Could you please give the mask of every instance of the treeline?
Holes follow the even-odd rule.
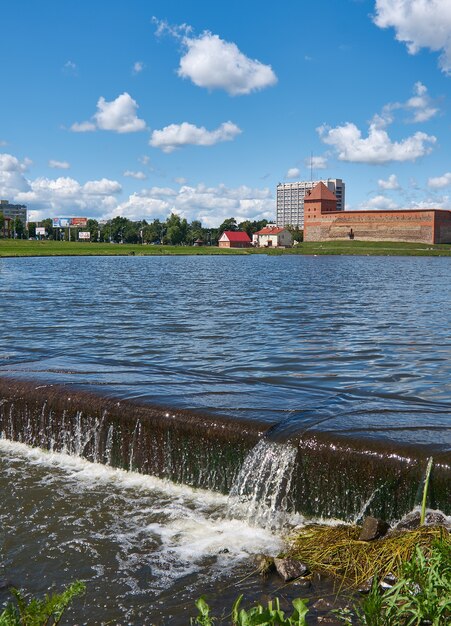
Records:
[[[100,222],[94,219],[88,219],[87,227],[78,230],[89,231],[91,241],[98,242],[160,244],[175,245],[192,245],[197,241],[202,241],[204,245],[217,245],[218,240],[225,230],[239,230],[246,231],[250,237],[267,224],[268,220],[248,220],[238,223],[235,218],[228,218],[217,228],[209,228],[203,227],[201,222],[197,220],[190,222],[176,214],[172,213],[165,222],[156,219],[151,222],[145,220],[133,221],[123,217],[116,217],[106,222]],[[34,238],[36,234],[36,226],[45,227],[48,239],[68,238],[68,229],[53,228],[52,219],[48,218],[37,223],[31,221],[28,225],[28,236]],[[71,239],[76,240],[78,236],[76,228],[71,228]]]
[[[14,219],[11,224],[10,236],[21,239],[36,238],[36,227],[40,226],[45,228],[47,239],[61,240],[69,238],[73,241],[78,240],[78,230],[89,231],[91,242],[132,243],[176,245],[192,245],[198,241],[205,245],[217,245],[219,239],[224,231],[245,231],[252,240],[252,235],[268,224],[268,220],[248,220],[238,223],[234,217],[228,218],[217,228],[205,228],[200,221],[196,220],[190,222],[176,214],[172,213],[164,222],[156,219],[151,222],[145,220],[135,221],[119,216],[105,222],[88,219],[86,228],[53,228],[53,222],[50,217],[39,222],[29,222],[27,226],[18,218]],[[298,228],[288,227],[296,241],[302,241],[302,232]],[[0,213],[0,237],[3,231],[2,217]]]

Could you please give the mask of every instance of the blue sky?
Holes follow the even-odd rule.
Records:
[[[165,219],[173,210],[189,220],[199,219],[207,226],[215,226],[231,215],[239,220],[275,217],[275,188],[278,182],[310,179],[310,155],[313,159],[313,178],[342,178],[346,183],[347,209],[451,208],[451,1],[445,0],[290,0],[280,3],[246,1],[118,0],[83,2],[72,0],[2,0],[0,135],[0,198],[27,204],[31,219],[61,216],[84,216],[107,219],[120,214],[133,219]]]

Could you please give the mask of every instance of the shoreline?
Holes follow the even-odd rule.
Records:
[[[304,242],[292,248],[231,248],[183,246],[159,245],[123,244],[73,242],[14,240],[5,239],[0,241],[0,258],[24,258],[62,256],[66,257],[75,256],[213,256],[222,255],[243,256],[256,254],[271,256],[293,255],[310,256],[340,255],[349,256],[408,256],[451,257],[451,244],[430,244],[399,242],[342,240],[330,242]]]

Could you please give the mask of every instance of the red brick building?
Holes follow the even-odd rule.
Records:
[[[404,210],[398,210],[336,211],[336,197],[323,183],[319,183],[304,200],[304,241],[325,241],[345,239],[353,239],[373,241],[395,241],[429,243],[451,243],[451,211],[434,209]]]

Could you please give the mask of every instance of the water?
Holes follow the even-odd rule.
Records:
[[[302,506],[320,505],[327,516],[346,510],[351,520],[389,500],[408,502],[423,473],[422,461],[433,454],[442,474],[433,478],[445,494],[450,463],[451,369],[450,258],[435,258],[242,256],[238,257],[164,257],[4,259],[0,261],[1,307],[0,377],[32,381],[41,403],[34,410],[51,420],[56,417],[44,407],[54,385],[63,385],[67,407],[82,389],[122,403],[116,411],[129,421],[122,466],[128,472],[111,467],[118,455],[118,433],[125,437],[125,422],[103,421],[101,412],[94,417],[75,411],[72,426],[46,423],[48,453],[4,439],[0,441],[2,508],[0,512],[2,577],[35,593],[80,577],[88,582],[88,596],[68,623],[188,623],[183,609],[204,591],[217,603],[236,597],[238,587],[255,597],[276,591],[278,582],[263,583],[251,573],[253,553],[278,551],[285,527],[302,520]],[[129,402],[161,408],[161,419],[188,408],[190,428],[210,415],[217,432],[231,424],[252,425],[268,434],[255,448],[234,438],[229,450],[223,440],[218,453],[205,420],[206,439],[199,430],[195,446],[188,438],[181,448],[170,435],[163,437],[164,459],[153,459],[166,468],[157,475],[173,477],[180,484],[136,473],[151,464],[143,456],[146,422],[129,418]],[[35,417],[15,437],[27,442]],[[107,465],[91,463],[76,456],[89,448],[90,459]],[[210,487],[196,490],[180,483]]]
[[[211,492],[194,490],[168,482],[87,462],[79,458],[57,453],[47,454],[24,445],[0,440],[0,485],[2,496],[0,515],[2,538],[0,577],[15,585],[40,593],[73,581],[75,577],[88,581],[87,597],[71,612],[71,619],[81,623],[164,623],[187,624],[190,620],[181,618],[187,607],[193,615],[193,600],[215,586],[230,587],[226,597],[230,599],[238,594],[233,581],[247,576],[254,568],[250,556],[263,552],[276,554],[282,545],[281,538],[268,531],[227,517],[227,498]],[[255,575],[245,587],[254,592],[259,582]]]

